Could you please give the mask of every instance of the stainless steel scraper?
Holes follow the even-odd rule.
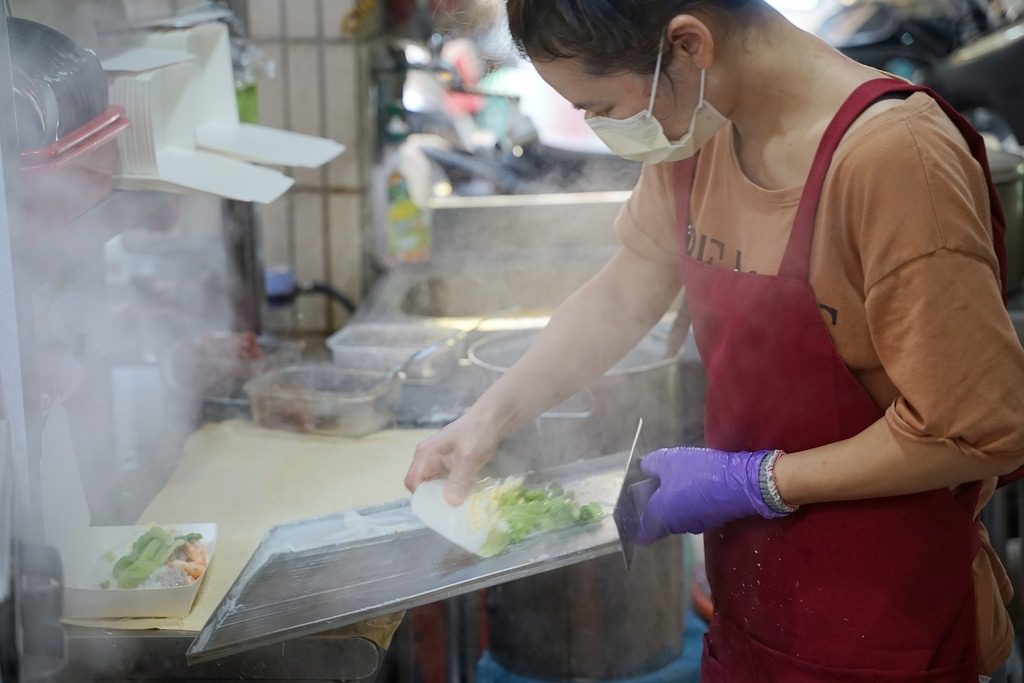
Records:
[[[627,462],[625,474],[613,513],[613,517],[618,531],[625,563],[628,570],[632,561],[640,516],[652,496],[660,484],[657,478],[648,477],[640,467],[641,456],[636,452],[644,421],[640,419]]]

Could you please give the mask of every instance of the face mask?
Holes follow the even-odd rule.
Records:
[[[690,158],[729,121],[705,100],[706,70],[701,70],[700,97],[688,131],[683,137],[674,142],[668,140],[660,123],[652,114],[659,81],[663,51],[660,46],[648,109],[626,119],[617,119],[601,116],[587,118],[588,124],[613,153],[625,159],[653,164],[678,161]]]

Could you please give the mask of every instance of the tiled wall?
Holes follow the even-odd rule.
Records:
[[[244,0],[250,35],[276,64],[276,77],[259,84],[262,124],[332,138],[347,146],[347,151],[324,169],[283,169],[296,179],[296,186],[275,204],[259,208],[264,261],[267,265],[291,264],[299,278],[329,281],[357,300],[363,295],[364,227],[368,224],[367,181],[374,141],[370,101],[370,57],[379,28],[373,17],[355,37],[342,32],[341,22],[353,8],[356,0]],[[302,331],[332,331],[344,323],[344,310],[320,297],[299,300],[295,325]],[[193,4],[190,0],[124,0],[130,18],[160,17]]]
[[[261,210],[265,262],[269,265],[292,264],[299,277],[327,280],[355,298],[362,296],[363,275],[364,227],[368,224],[367,181],[373,152],[372,118],[369,101],[370,73],[373,27],[355,37],[342,33],[342,20],[352,9],[355,0],[247,0],[250,35],[277,65],[277,78],[260,85],[260,103],[263,124],[328,137],[347,145],[347,152],[323,169],[295,169],[296,187],[283,198]],[[343,310],[320,299],[312,299],[299,303],[299,329],[331,331],[343,323]]]

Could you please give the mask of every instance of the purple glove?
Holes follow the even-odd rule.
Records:
[[[648,545],[670,534],[700,533],[740,518],[758,515],[769,519],[785,516],[786,512],[775,511],[762,494],[762,462],[775,451],[741,452],[733,453],[701,448],[679,447],[655,451],[641,461],[641,468],[647,474],[660,479],[660,485],[640,517],[637,539],[638,544]]]

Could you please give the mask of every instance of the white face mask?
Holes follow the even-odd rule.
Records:
[[[625,159],[653,164],[678,161],[690,158],[727,123],[728,119],[708,103],[705,98],[706,70],[701,70],[700,95],[688,132],[676,142],[668,140],[660,123],[652,114],[657,92],[661,68],[663,51],[660,46],[648,109],[626,119],[615,119],[603,116],[587,117],[588,124],[613,153]]]

